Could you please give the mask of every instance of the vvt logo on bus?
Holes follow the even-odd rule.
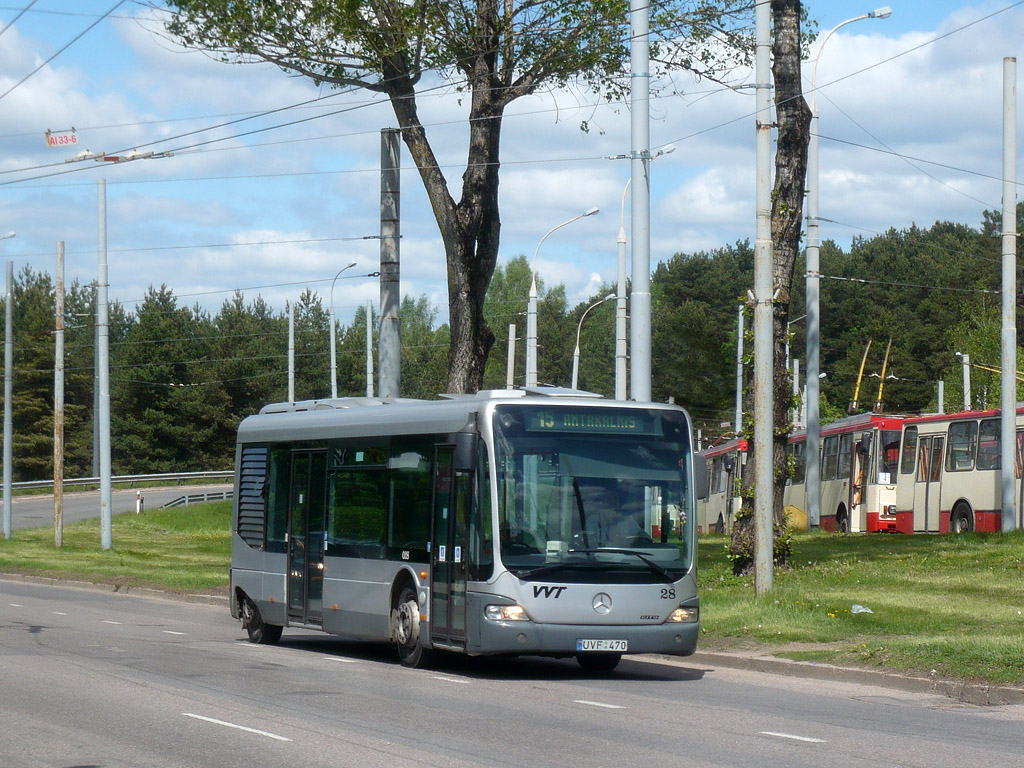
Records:
[[[544,585],[542,586],[533,586],[533,593],[534,597],[538,597],[542,596],[546,598],[559,598],[563,592],[568,588],[564,586],[557,587]]]

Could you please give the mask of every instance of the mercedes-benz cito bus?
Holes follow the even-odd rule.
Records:
[[[585,668],[610,671],[625,653],[693,654],[699,629],[694,526],[694,467],[689,417],[679,406],[606,401],[571,390],[539,388],[488,392],[433,401],[350,398],[271,405],[240,423],[236,453],[236,492],[230,584],[232,616],[241,619],[252,642],[276,643],[284,627],[315,629],[347,637],[395,643],[403,665],[418,666],[434,648],[476,654],[574,655]]]

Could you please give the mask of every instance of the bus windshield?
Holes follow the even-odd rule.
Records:
[[[505,567],[524,580],[632,582],[677,581],[692,565],[691,496],[687,482],[691,457],[687,424],[683,413],[655,409],[564,406],[536,407],[509,405],[496,408],[494,428],[498,500],[500,557]]]

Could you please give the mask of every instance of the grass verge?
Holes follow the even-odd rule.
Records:
[[[734,577],[725,554],[726,536],[702,536],[698,548],[703,650],[754,650],[788,658],[898,670],[948,679],[979,680],[1005,684],[1024,684],[1024,530],[1007,534],[971,534],[956,536],[839,535],[820,532],[794,534],[793,569],[775,572],[773,592],[766,598],[755,597],[752,578]],[[230,561],[230,500],[180,508],[114,515],[111,550],[101,551],[98,520],[85,521],[65,526],[63,549],[54,549],[52,528],[16,531],[12,540],[0,540],[0,571],[185,592],[225,592]]]
[[[15,531],[11,540],[0,540],[0,572],[13,573],[132,586],[144,586],[178,592],[226,592],[229,574],[231,537],[230,529],[231,501],[221,501],[162,510],[147,511],[140,515],[130,512],[112,516],[112,549],[101,550],[99,519],[87,520],[65,525],[62,549],[54,547],[54,533],[51,527]]]
[[[958,536],[903,536],[888,534],[839,535],[820,532],[794,534],[792,571],[776,571],[772,593],[763,599],[753,595],[753,578],[734,577],[725,554],[726,536],[702,536],[698,547],[703,649],[757,649],[788,658],[893,669],[948,679],[982,680],[999,683],[1024,684],[1024,530],[1006,534],[970,534]]]

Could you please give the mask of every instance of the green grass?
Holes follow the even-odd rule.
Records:
[[[711,535],[700,538],[698,552],[703,650],[751,650],[790,658],[893,669],[946,678],[1024,685],[1024,530],[1006,534],[971,534],[960,536],[839,535],[819,532],[794,534],[793,570],[775,572],[773,593],[762,599],[754,595],[753,577],[734,577],[725,555],[726,537]],[[179,592],[225,592],[230,558],[230,500],[172,509],[120,514],[113,518],[113,549],[102,551],[97,519],[65,526],[63,549],[54,549],[52,527],[15,532],[11,541],[0,540],[0,572],[159,588]],[[871,613],[852,613],[854,604],[869,608]]]
[[[754,596],[753,577],[735,578],[725,556],[726,536],[702,536],[698,549],[703,649],[757,649],[788,658],[874,666],[948,678],[1024,684],[1024,531],[1005,534],[973,534],[958,536],[837,535],[819,532],[794,534],[793,570],[775,572],[772,594],[761,599]],[[867,607],[872,613],[853,613],[853,605]]]
[[[11,540],[0,540],[0,572],[17,573],[131,586],[144,586],[180,592],[227,590],[231,537],[230,528],[231,500],[147,512],[139,515],[130,512],[112,516],[112,549],[101,550],[99,520],[93,519],[64,526],[64,547],[55,549],[53,527],[14,531]]]

